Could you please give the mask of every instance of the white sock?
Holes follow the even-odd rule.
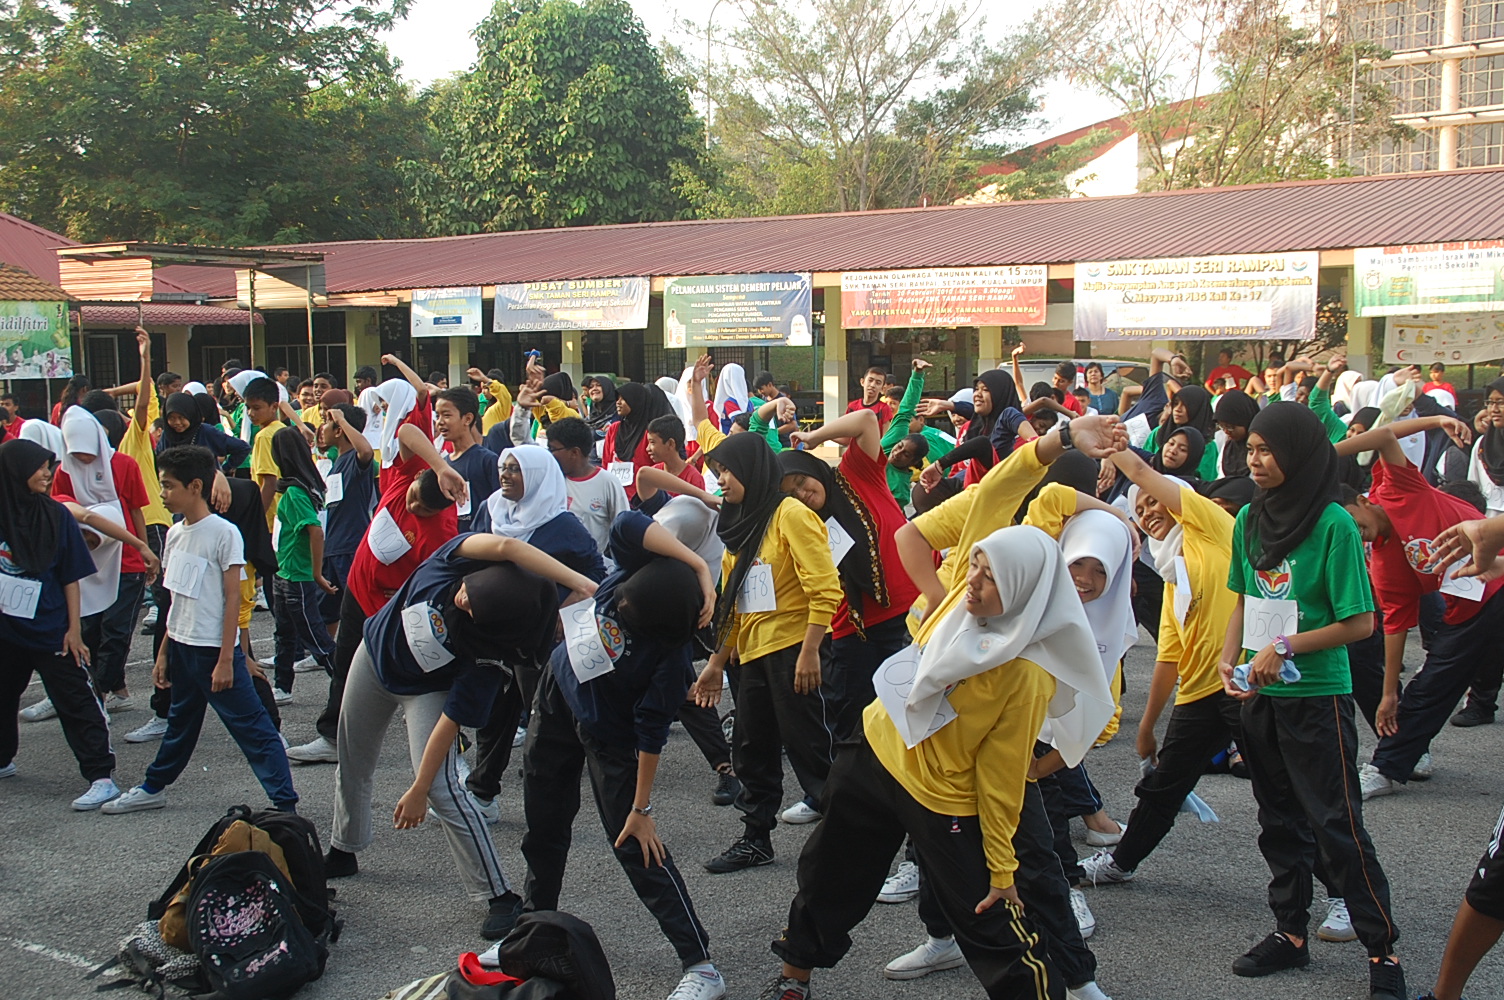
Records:
[[[712,962],[706,961],[693,965],[687,969],[685,973],[701,973],[719,975],[718,971]]]

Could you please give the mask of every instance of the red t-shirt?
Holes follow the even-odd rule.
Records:
[[[418,517],[407,510],[406,495],[409,487],[429,465],[417,456],[405,460],[400,457],[380,473],[381,496],[373,521],[384,511],[392,518],[411,547],[398,559],[389,564],[382,563],[371,549],[367,537],[356,550],[346,582],[347,586],[367,616],[374,615],[388,601],[388,593],[398,590],[426,558],[458,533],[457,514],[453,505],[433,517]],[[414,425],[427,435],[431,420],[430,405],[426,403],[414,408],[402,423]]]
[[[117,494],[124,512],[126,529],[135,535],[132,511],[144,509],[150,502],[138,464],[134,459],[117,451],[112,455],[111,470]],[[53,477],[52,493],[54,497],[66,496],[77,503],[70,475],[59,466]],[[145,563],[138,551],[128,546],[122,549],[121,573],[141,573],[145,571]]]
[[[653,465],[648,450],[647,436],[646,431],[642,436],[632,457],[633,471],[633,481],[623,485],[629,499],[634,501],[636,496],[635,483],[636,470]],[[610,464],[619,460],[616,453],[616,439],[621,425],[619,421],[609,425],[603,443],[602,454],[602,466],[609,470]]]
[[[1231,375],[1235,377],[1239,389],[1243,388],[1249,378],[1252,377],[1249,371],[1239,365],[1226,365],[1214,368],[1209,374],[1204,384],[1210,390],[1215,391],[1223,387],[1227,376]]]
[[[1419,596],[1439,590],[1441,577],[1420,569],[1432,557],[1431,541],[1442,531],[1462,521],[1478,520],[1481,516],[1472,504],[1431,487],[1412,465],[1395,466],[1378,459],[1373,466],[1373,485],[1368,495],[1369,501],[1382,507],[1392,523],[1392,534],[1372,545],[1371,569],[1375,593],[1383,613],[1385,634],[1403,634],[1418,623]],[[1445,622],[1454,625],[1469,620],[1481,610],[1483,603],[1443,594],[1446,605]],[[1504,584],[1504,577],[1485,584],[1484,600],[1491,599]]]
[[[889,489],[886,477],[887,457],[881,453],[874,459],[855,443],[846,449],[839,467],[859,499],[870,513],[877,531],[881,568],[885,576],[889,601],[885,607],[868,594],[862,594],[862,612],[865,625],[870,626],[907,614],[920,592],[901,565],[895,540],[897,532],[907,521]],[[844,598],[833,619],[833,637],[840,638],[855,634],[856,630],[850,619],[847,603]],[[857,545],[867,545],[865,538],[853,537]]]
[[[21,429],[25,422],[24,418],[17,417],[8,424],[3,426],[3,433],[0,433],[0,442],[19,439]]]
[[[699,489],[706,489],[704,475],[692,463],[687,463],[676,476],[681,480]],[[667,471],[664,463],[654,463],[651,468]]]
[[[1082,416],[1086,415],[1084,405],[1072,392],[1065,392],[1064,407],[1077,415]]]
[[[894,416],[893,406],[883,398],[880,398],[870,405],[865,403],[861,397],[850,402],[845,412],[849,414],[864,409],[869,409],[875,412],[879,419],[880,426],[884,428],[891,422]]]
[[[1434,389],[1439,389],[1444,390],[1453,396],[1453,400],[1457,399],[1457,393],[1454,387],[1449,383],[1432,381],[1428,381],[1423,386],[1421,390],[1422,394],[1428,393]]]

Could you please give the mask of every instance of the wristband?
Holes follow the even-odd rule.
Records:
[[[1069,451],[1073,449],[1073,443],[1071,434],[1070,423],[1068,422],[1059,427],[1058,431],[1063,451]]]
[[[653,811],[653,807],[651,803],[646,806],[641,808],[633,806],[631,812],[641,815],[650,817]]]

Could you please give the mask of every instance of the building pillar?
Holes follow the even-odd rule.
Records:
[[[468,380],[465,373],[470,366],[470,343],[472,338],[465,336],[448,337],[449,348],[448,371],[448,382],[451,387],[468,385]]]
[[[826,287],[824,291],[824,351],[822,372],[823,413],[821,422],[827,422],[841,416],[844,412],[848,397],[848,334],[842,324],[841,290],[837,287]]]
[[[998,367],[1004,362],[1002,326],[983,326],[978,328],[979,346],[976,368],[978,373]]]
[[[1341,303],[1347,311],[1347,335],[1346,340],[1348,367],[1367,376],[1376,369],[1371,355],[1373,346],[1372,337],[1373,318],[1359,318],[1355,301],[1355,270],[1351,265],[1341,269]]]
[[[1441,67],[1441,91],[1439,112],[1444,115],[1457,113],[1460,107],[1460,77],[1461,59],[1454,57],[1443,60]],[[1437,134],[1438,168],[1442,170],[1452,170],[1458,168],[1459,127],[1453,123],[1440,127]],[[1444,11],[1442,38],[1442,46],[1457,46],[1462,44],[1463,28],[1463,0],[1446,0]]]
[[[362,366],[368,365],[380,369],[381,348],[379,330],[379,311],[371,308],[347,309],[345,326],[347,371],[337,374],[342,378],[347,389],[354,384],[351,378],[353,371]]]
[[[560,332],[561,342],[561,371],[566,372],[577,387],[583,377],[582,358],[583,354],[582,349],[583,332],[576,330],[566,330]]]
[[[192,337],[192,326],[174,326],[163,329],[166,342],[165,358],[163,362],[165,369],[182,374],[187,381],[204,380],[192,372],[189,343]]]

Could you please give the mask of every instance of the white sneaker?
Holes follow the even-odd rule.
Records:
[[[254,606],[257,610],[269,611],[269,605],[263,588],[259,585],[256,590]]]
[[[1074,887],[1069,890],[1070,903],[1082,938],[1087,939],[1092,936],[1096,928],[1096,919],[1089,908],[1084,891]]]
[[[148,792],[141,786],[136,786],[100,807],[101,813],[114,815],[163,808],[166,803],[165,790],[154,794]]]
[[[802,825],[816,822],[821,818],[821,814],[802,800],[784,810],[781,814],[781,818],[784,823],[795,825]]]
[[[294,700],[293,693],[279,688],[274,685],[273,690],[274,703],[278,705],[289,704]]]
[[[1352,925],[1348,909],[1343,898],[1329,900],[1330,906],[1328,914],[1318,930],[1317,937],[1321,940],[1329,942],[1350,942],[1356,940],[1358,936]]]
[[[0,769],[0,779],[14,777],[17,772],[16,763],[12,762]]]
[[[725,980],[712,964],[707,968],[697,968],[686,972],[677,986],[669,996],[667,1000],[720,1000],[726,993]]]
[[[519,726],[514,736],[512,745],[514,749],[522,747],[525,741],[527,731],[525,726]]]
[[[124,738],[128,743],[143,743],[162,738],[166,733],[168,726],[167,719],[153,715],[145,724],[126,734]]]
[[[486,823],[493,826],[499,824],[500,818],[500,812],[499,801],[494,798],[487,802],[466,789],[465,793],[481,814]]]
[[[461,753],[456,758],[456,768],[458,779],[462,783],[467,782],[472,770],[470,763]]]
[[[57,712],[49,698],[45,697],[43,699],[19,711],[19,717],[25,722],[39,722],[57,717]]]
[[[900,863],[896,872],[885,881],[877,897],[879,903],[894,904],[906,902],[915,898],[919,892],[920,873],[916,862],[905,860]]]
[[[1114,833],[1103,833],[1087,828],[1085,840],[1089,846],[1100,848],[1116,846],[1121,840],[1127,828],[1123,824],[1114,822],[1118,831]]]
[[[336,744],[321,735],[305,744],[288,748],[287,754],[288,760],[302,763],[338,763],[338,750]]]
[[[1137,872],[1123,870],[1116,863],[1110,851],[1102,850],[1081,862],[1086,878],[1090,879],[1093,885],[1120,883],[1131,881]]]
[[[1360,787],[1363,801],[1367,801],[1373,798],[1393,794],[1396,790],[1393,782],[1383,774],[1371,763],[1364,763],[1360,768]]]
[[[90,811],[99,808],[105,804],[120,797],[122,793],[112,779],[106,778],[93,781],[89,789],[83,794],[72,801],[72,808],[76,811]]]
[[[1104,993],[1094,980],[1074,988],[1068,988],[1066,992],[1066,1000],[1112,1000],[1109,996]]]
[[[298,673],[304,673],[322,669],[314,656],[310,655],[296,662],[293,667],[294,671]]]
[[[934,972],[957,968],[965,964],[965,959],[953,937],[939,939],[927,936],[925,941],[915,949],[892,960],[884,969],[883,974],[887,979],[903,981],[921,978]]]
[[[135,706],[132,697],[128,694],[123,696],[111,691],[105,696],[104,705],[106,712],[110,714],[134,710]]]
[[[159,619],[159,609],[154,606],[148,610],[141,623],[142,629],[151,629],[155,627]]]
[[[1426,781],[1431,779],[1434,773],[1432,756],[1429,750],[1420,757],[1412,770],[1409,780],[1420,781]]]

